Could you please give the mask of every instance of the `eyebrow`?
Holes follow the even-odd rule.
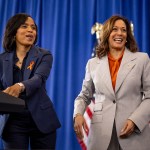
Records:
[[[28,23],[24,23],[21,25],[29,25]],[[34,24],[35,23],[31,24],[31,26],[37,26]]]
[[[120,27],[123,28],[128,28],[126,27]],[[115,27],[119,27],[117,26],[112,26]]]

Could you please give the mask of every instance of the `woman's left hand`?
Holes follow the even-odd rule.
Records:
[[[17,84],[15,84],[9,87],[4,90],[3,91],[3,92],[15,97],[19,97],[19,95],[21,92],[21,87]]]
[[[135,126],[134,122],[133,121],[128,119],[125,124],[121,131],[120,137],[123,138],[125,138],[129,136],[134,132]]]

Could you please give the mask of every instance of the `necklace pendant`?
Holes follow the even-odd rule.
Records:
[[[21,65],[23,63],[19,61],[17,62]]]

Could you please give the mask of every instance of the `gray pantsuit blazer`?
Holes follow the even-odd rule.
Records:
[[[123,150],[150,150],[150,130],[149,126],[150,116],[150,62],[149,58],[147,54],[138,52],[134,53],[130,52],[127,48],[125,50],[119,70],[116,81],[115,91],[113,90],[110,73],[108,61],[108,57],[106,56],[100,59],[96,57],[89,60],[86,67],[86,73],[85,78],[83,82],[82,89],[75,101],[74,115],[78,113],[84,114],[86,107],[90,102],[93,96],[93,93],[95,93],[95,100],[94,113],[92,119],[89,136],[88,143],[88,150],[107,150],[108,146],[110,142],[112,132],[114,120],[115,120],[118,138],[120,144]],[[124,124],[127,119],[131,119],[135,123],[138,128],[132,135],[127,138],[123,139],[119,137],[121,130]]]

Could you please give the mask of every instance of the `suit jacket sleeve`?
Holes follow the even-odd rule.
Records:
[[[89,60],[86,66],[86,70],[85,77],[82,84],[82,89],[80,93],[75,100],[74,107],[74,116],[78,113],[82,114],[83,115],[87,106],[88,105],[90,104],[92,97],[93,99],[94,87],[93,81],[92,79],[90,69],[90,60]]]
[[[144,61],[143,68],[143,74],[141,79],[142,85],[142,91],[140,92],[143,92],[144,96],[140,105],[139,106],[132,114],[129,118],[130,119],[134,122],[140,131],[142,132],[142,131],[147,124],[149,123],[150,119],[150,61],[148,55],[145,55],[145,59],[142,60]]]
[[[38,63],[37,61],[35,69],[31,78],[22,82],[25,86],[26,90],[26,96],[28,96],[32,95],[32,93],[36,92],[36,91],[39,87],[40,89],[43,83],[44,85],[50,73],[51,67],[52,67],[52,63],[53,59],[52,54],[51,54],[48,52],[44,52],[43,54],[39,54],[43,56],[39,56]]]

